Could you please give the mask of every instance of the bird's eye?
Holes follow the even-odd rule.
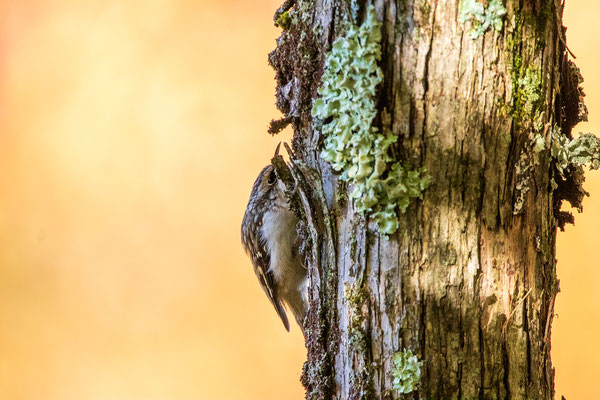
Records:
[[[277,179],[276,175],[274,171],[272,171],[269,176],[267,181],[269,185],[274,185]]]

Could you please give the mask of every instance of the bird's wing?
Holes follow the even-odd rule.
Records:
[[[261,287],[266,294],[282,321],[287,331],[290,330],[289,322],[285,311],[282,304],[277,295],[277,289],[274,283],[273,273],[270,269],[270,257],[264,242],[259,239],[258,232],[250,232],[247,238],[254,243],[244,243],[244,247],[249,254],[251,258],[255,273],[259,281]],[[256,248],[256,251],[251,250]]]

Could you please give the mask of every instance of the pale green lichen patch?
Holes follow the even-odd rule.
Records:
[[[583,189],[583,183],[585,179],[583,166],[592,169],[600,169],[600,138],[590,133],[581,134],[576,138],[571,140],[568,136],[562,133],[560,128],[555,125],[551,130],[550,152],[554,167],[553,175],[550,180],[554,198],[554,216],[560,229],[564,231],[565,224],[575,222],[571,212],[559,210],[563,200],[567,200],[578,212],[582,212],[582,199],[590,194]]]
[[[363,307],[365,306],[369,296],[367,289],[356,282],[350,284],[346,283],[345,290],[345,296],[348,302],[349,308],[349,332],[350,346],[358,349],[362,351],[366,348],[366,337],[363,331],[362,326],[364,319]]]
[[[377,222],[380,233],[387,235],[394,233],[398,228],[397,206],[404,213],[412,198],[422,198],[422,191],[429,185],[431,178],[423,175],[424,169],[412,170],[400,163],[392,163],[393,159],[388,154],[388,147],[397,140],[397,135],[380,133],[372,124],[377,113],[375,101],[376,89],[384,77],[377,63],[381,56],[381,25],[377,20],[374,6],[369,6],[366,19],[360,27],[350,26],[344,36],[337,39],[326,57],[322,84],[318,91],[321,97],[313,101],[312,116],[323,123],[321,129],[325,137],[321,157],[330,163],[335,171],[341,172],[341,179],[353,185],[351,196],[358,212],[362,214],[366,212]]]
[[[514,111],[514,116],[519,119],[520,119],[526,116],[535,117],[540,104],[542,86],[540,73],[530,68],[527,68],[524,75],[518,78],[516,82],[516,91]]]
[[[546,145],[544,137],[539,133],[538,133],[534,136],[533,140],[533,144],[532,149],[536,154],[541,152],[546,149]]]
[[[551,154],[556,162],[556,168],[564,179],[567,169],[571,166],[580,170],[585,165],[594,170],[600,168],[600,138],[590,133],[583,133],[575,139],[571,140],[561,133],[560,129],[556,125],[552,131],[552,137]]]
[[[542,159],[548,153],[543,153],[546,149],[546,142],[543,133],[547,131],[542,124],[543,116],[542,112],[539,117],[539,121],[534,122],[534,131],[530,132],[527,143],[525,143],[515,167],[515,185],[513,197],[514,199],[513,215],[521,214],[524,208],[527,194],[530,190],[530,185],[532,182],[532,172]]]
[[[393,381],[393,389],[397,390],[401,393],[409,393],[415,391],[418,386],[421,374],[420,362],[418,360],[416,355],[414,355],[410,349],[403,349],[403,350],[394,354],[393,358],[394,368],[392,369]]]
[[[479,1],[475,0],[462,0],[459,7],[459,22],[463,23],[470,21],[473,27],[470,32],[470,36],[472,39],[476,39],[483,35],[490,27],[494,28],[497,31],[501,31],[503,26],[502,18],[506,13],[507,11],[504,7],[501,0],[489,0],[487,3],[487,7]]]
[[[525,151],[523,151],[515,167],[516,183],[515,185],[513,214],[517,215],[522,212],[526,199],[526,195],[530,189],[530,176],[531,162],[529,154]]]

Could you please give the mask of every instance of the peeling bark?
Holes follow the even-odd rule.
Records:
[[[471,39],[468,26],[458,21],[459,0],[380,0],[374,2],[382,29],[384,83],[380,86],[378,128],[400,135],[392,151],[395,158],[426,169],[433,180],[422,201],[412,203],[401,217],[399,230],[387,240],[379,236],[375,224],[353,210],[348,188],[319,156],[322,138],[309,113],[320,83],[325,54],[350,23],[361,24],[368,3],[340,0],[287,1],[277,12],[276,20],[286,11],[291,19],[269,59],[277,74],[277,104],[285,117],[274,124],[273,133],[283,124],[291,123],[294,129],[292,172],[299,188],[301,229],[310,280],[310,309],[305,327],[308,356],[302,377],[307,399],[554,399],[554,372],[550,358],[550,336],[555,294],[559,291],[555,267],[556,229],[571,218],[559,209],[563,199],[578,207],[584,194],[579,177],[570,176],[553,191],[549,146],[552,126],[559,125],[566,136],[581,118],[581,92],[573,81],[573,69],[569,63],[561,19],[562,7],[558,0],[505,0],[506,13],[502,31],[488,30],[481,38]],[[406,348],[412,350],[422,362],[419,390],[404,395],[393,389],[393,354]],[[526,98],[527,73],[539,77],[538,101]],[[547,146],[542,151],[533,151],[532,136],[541,134]]]

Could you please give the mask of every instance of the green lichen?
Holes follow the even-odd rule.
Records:
[[[526,201],[526,196],[530,189],[531,177],[530,179],[531,159],[527,151],[523,151],[515,167],[515,171],[516,181],[514,193],[515,200],[513,206],[513,214],[516,215],[521,213]]]
[[[542,98],[542,91],[541,76],[539,72],[529,68],[527,68],[522,76],[517,76],[516,79],[514,106],[513,115],[518,121],[528,116],[534,118],[539,111],[540,106],[540,102]]]
[[[348,302],[350,314],[349,323],[349,342],[350,346],[359,350],[362,351],[366,348],[367,341],[366,336],[362,328],[362,325],[364,321],[363,307],[368,299],[369,294],[366,288],[358,283],[356,282],[351,285],[347,283],[345,287],[345,295]]]
[[[431,177],[423,176],[425,169],[412,170],[406,165],[396,162],[388,154],[388,147],[397,141],[397,135],[390,132],[384,134],[371,125],[377,113],[375,102],[376,88],[384,77],[377,63],[381,56],[381,25],[377,20],[374,6],[367,8],[367,18],[360,27],[350,26],[344,36],[336,40],[326,57],[322,85],[318,90],[321,97],[313,101],[312,116],[322,123],[321,128],[325,138],[321,157],[330,163],[335,171],[341,172],[340,179],[349,182],[353,187],[351,194],[357,211],[362,214],[367,213],[377,222],[380,234],[387,235],[394,233],[398,228],[397,206],[404,213],[412,198],[422,198],[422,191],[429,185]]]
[[[581,169],[585,166],[593,170],[600,168],[600,138],[590,133],[584,133],[572,140],[562,134],[560,129],[556,125],[552,130],[551,154],[556,162],[556,167],[561,176],[564,178],[569,167]]]
[[[546,145],[544,137],[539,133],[537,133],[533,138],[533,144],[532,149],[536,154],[541,152],[546,149]]]
[[[393,389],[397,390],[401,393],[409,393],[415,391],[418,386],[421,374],[420,362],[410,349],[404,349],[400,352],[396,352],[393,357],[394,368],[392,369],[393,379]]]
[[[459,9],[459,22],[463,23],[470,21],[473,27],[473,28],[470,32],[471,39],[476,39],[483,35],[490,27],[494,28],[497,31],[501,31],[503,26],[502,18],[506,13],[507,11],[504,7],[501,0],[489,0],[486,8],[483,4],[476,0],[462,0]]]
[[[515,167],[514,175],[515,179],[513,214],[517,215],[523,212],[526,201],[526,194],[531,190],[532,177],[532,173],[537,165],[544,159],[548,153],[545,139],[542,133],[546,132],[542,122],[545,113],[541,112],[538,117],[538,121],[534,122],[534,131],[530,132],[528,138],[529,140],[525,143]]]

